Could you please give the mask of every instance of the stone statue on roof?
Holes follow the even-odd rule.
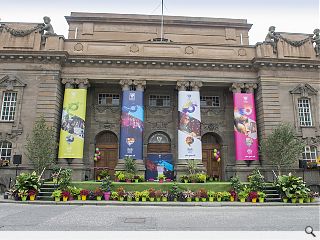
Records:
[[[318,29],[316,29],[313,31],[314,35],[312,38],[312,43],[315,43],[314,50],[315,48],[316,56],[319,56],[320,54],[320,30]]]
[[[275,32],[275,26],[270,26],[269,29],[269,31],[266,37],[264,42],[271,45],[273,48],[273,52],[276,53],[277,53],[277,43],[279,39],[280,35],[279,34]]]
[[[51,21],[50,17],[46,16],[44,17],[43,18],[44,22],[44,26],[40,29],[40,33],[46,36],[52,36],[57,35],[54,32],[51,22]]]

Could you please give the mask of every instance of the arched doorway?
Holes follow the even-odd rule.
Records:
[[[207,173],[210,177],[217,177],[221,179],[222,172],[221,167],[221,163],[222,162],[218,163],[214,156],[214,154],[213,150],[216,149],[220,151],[221,152],[222,139],[221,138],[218,134],[214,133],[207,133],[202,136],[201,141],[202,139],[202,160],[205,167],[206,167]]]
[[[154,132],[148,139],[147,153],[146,164],[146,179],[156,179],[159,175],[164,174],[167,178],[174,179],[173,158],[171,151],[171,139],[166,133],[162,132]]]
[[[114,170],[117,164],[118,160],[118,140],[117,135],[110,131],[103,131],[96,135],[95,140],[95,147],[100,149],[100,159],[97,161],[95,161],[95,176],[98,176],[97,175],[101,169],[106,168],[108,169],[109,173],[109,174],[112,178],[114,175],[115,170]]]

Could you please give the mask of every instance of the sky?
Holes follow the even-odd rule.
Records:
[[[164,0],[164,14],[174,16],[184,16],[205,17],[224,18],[247,19],[248,23],[253,24],[249,34],[250,45],[254,45],[257,42],[263,41],[268,31],[268,27],[272,25],[276,26],[276,32],[306,33],[311,34],[315,28],[320,28],[319,19],[319,0],[224,0]],[[45,1],[41,0],[0,0],[0,22],[32,22],[41,23],[43,16],[47,16],[51,17],[51,22],[56,33],[67,37],[68,25],[64,17],[70,15],[71,12],[84,12],[136,14],[146,14],[157,15],[161,14],[161,0],[49,0]]]

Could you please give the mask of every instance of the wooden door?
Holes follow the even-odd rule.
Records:
[[[211,177],[218,176],[220,179],[221,175],[221,169],[218,162],[217,161],[214,157],[213,153],[213,149],[215,148],[220,149],[218,148],[220,147],[215,144],[203,144],[202,147],[202,157],[203,163],[207,170],[207,174]]]
[[[110,176],[113,178],[115,172],[114,168],[115,170],[118,160],[118,148],[117,144],[108,144],[106,145],[97,145],[98,149],[99,148],[101,155],[101,156],[100,160],[96,161],[95,164],[96,174],[94,175],[97,175],[99,171],[99,168],[104,169],[102,168],[107,168]]]

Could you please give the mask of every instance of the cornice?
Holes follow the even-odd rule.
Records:
[[[311,70],[320,70],[320,61],[318,60],[298,59],[277,59],[271,58],[273,59],[267,58],[254,58],[252,61],[252,65],[255,69],[259,70],[260,69],[272,69],[276,68],[280,69],[291,70],[305,69],[310,71]]]

